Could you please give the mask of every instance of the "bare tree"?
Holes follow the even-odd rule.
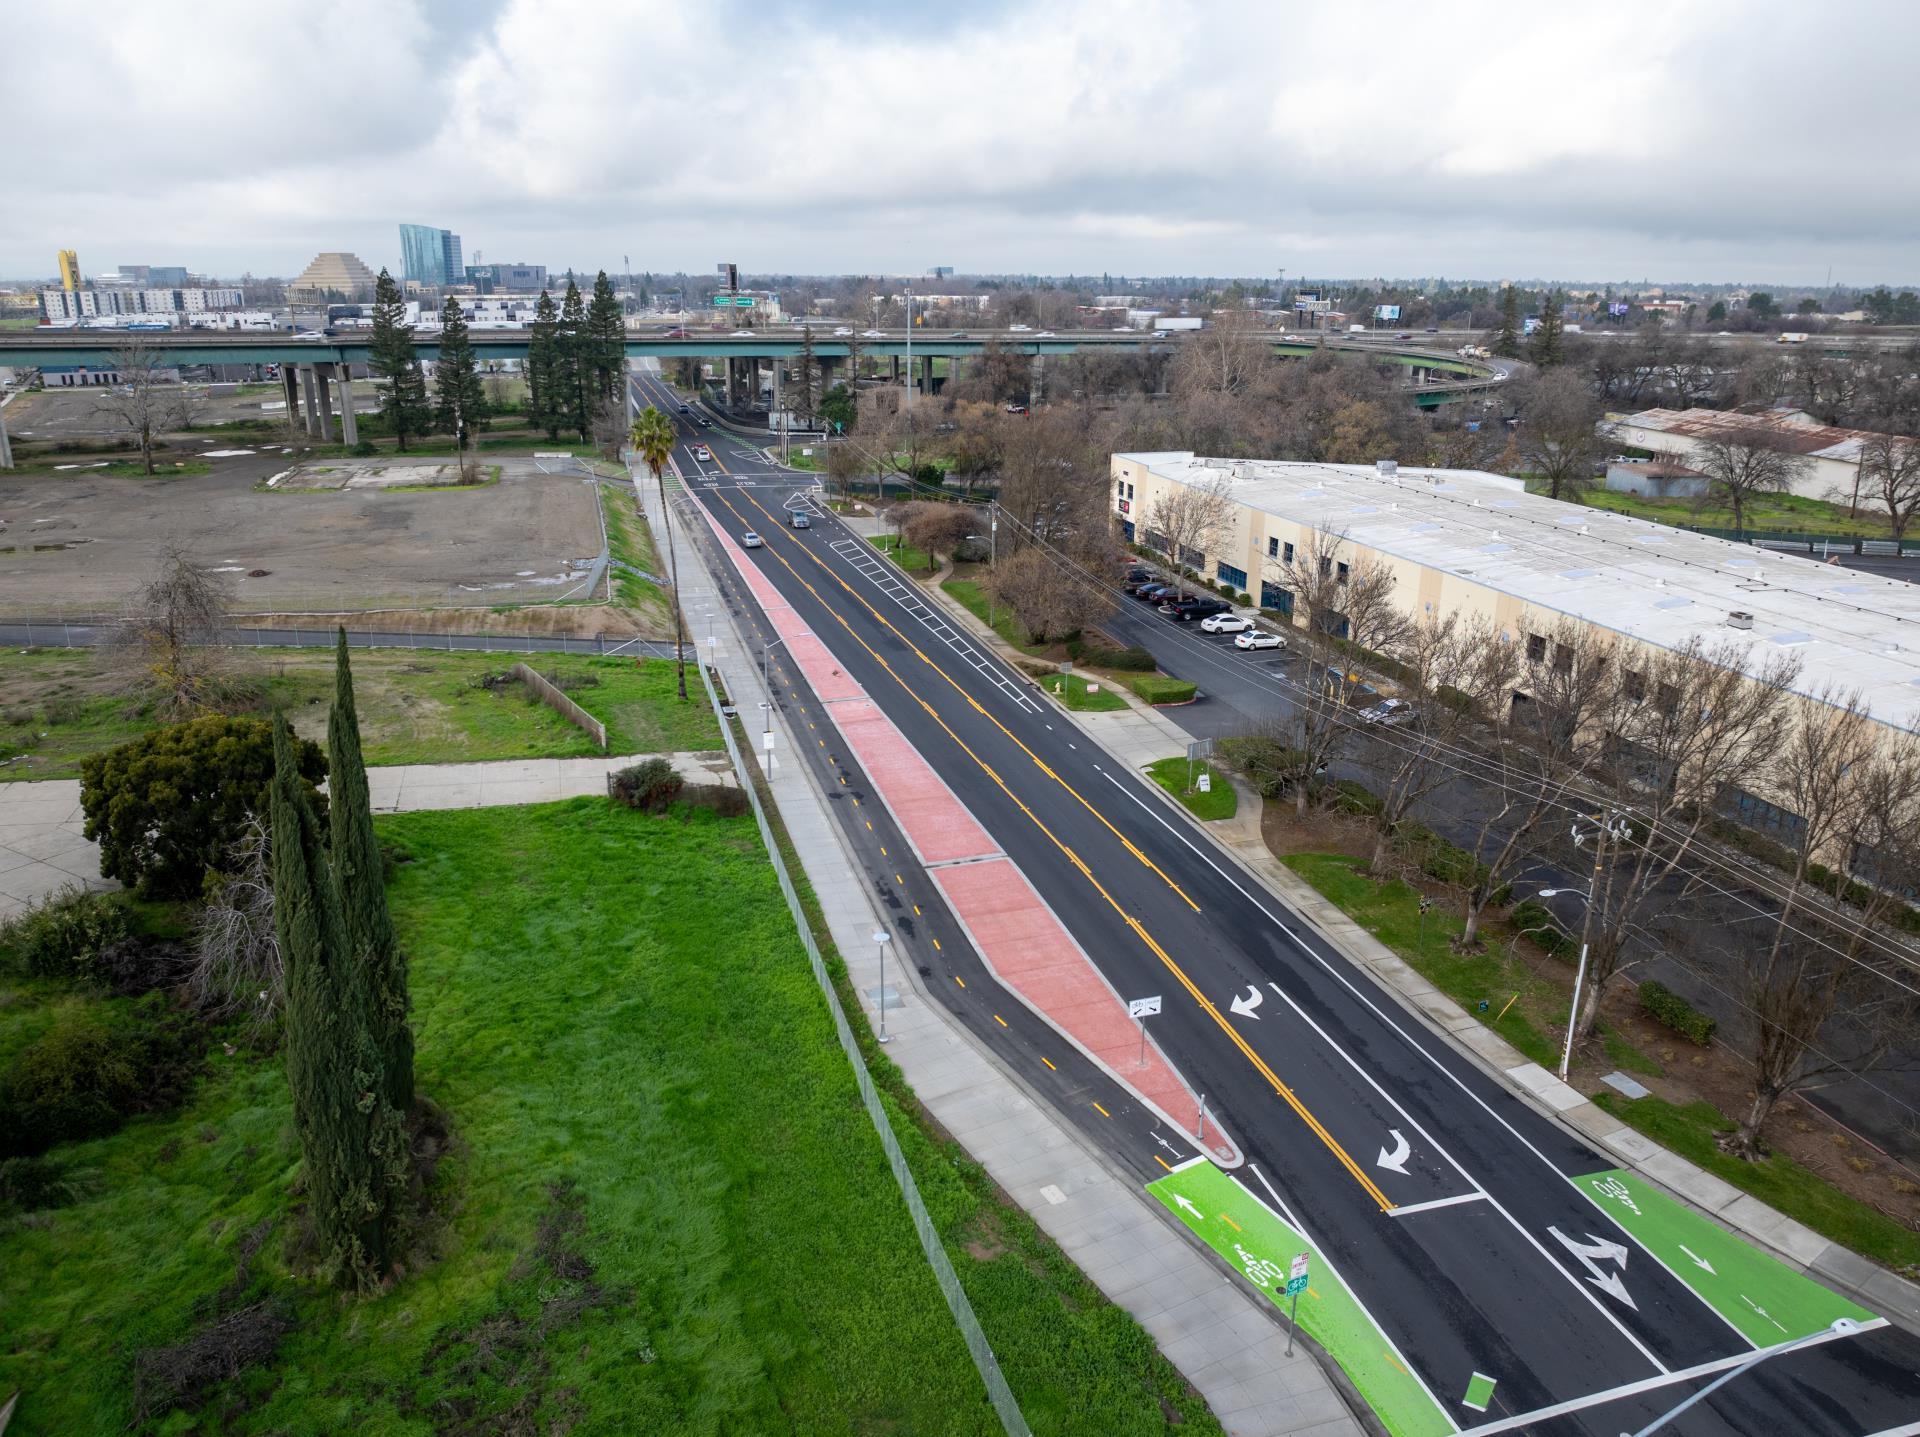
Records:
[[[940,554],[951,554],[956,546],[981,531],[984,521],[981,510],[971,505],[930,501],[916,501],[887,511],[897,519],[898,531],[906,544],[927,554],[930,571],[936,568]]]
[[[1373,820],[1376,837],[1368,868],[1377,873],[1383,871],[1389,848],[1399,829],[1421,801],[1460,772],[1459,751],[1485,719],[1508,700],[1520,671],[1515,646],[1503,639],[1497,625],[1486,618],[1464,618],[1457,612],[1423,615],[1409,625],[1395,651],[1403,697],[1414,707],[1411,723],[1394,729],[1381,749],[1385,779],[1379,791],[1380,807]]]
[[[201,1010],[215,1016],[248,1015],[254,1027],[266,1024],[284,1006],[284,975],[279,952],[269,857],[270,835],[259,815],[248,815],[241,837],[232,847],[210,897],[193,924],[194,962],[188,984]]]
[[[1376,556],[1365,556],[1350,547],[1344,533],[1319,528],[1297,546],[1293,560],[1269,561],[1281,584],[1291,595],[1297,631],[1293,641],[1304,650],[1287,725],[1288,745],[1300,755],[1293,785],[1296,814],[1305,817],[1323,770],[1356,727],[1351,710],[1365,680],[1359,666],[1369,652],[1377,653],[1397,646],[1408,622],[1392,597],[1396,581],[1390,566]]]
[[[1588,952],[1587,978],[1575,1032],[1590,1034],[1608,984],[1629,966],[1630,938],[1669,912],[1683,909],[1698,888],[1695,859],[1724,794],[1768,767],[1784,739],[1791,688],[1800,666],[1791,654],[1754,659],[1746,645],[1708,642],[1696,635],[1677,648],[1649,651],[1642,658],[1622,648],[1612,692],[1593,717],[1607,732],[1584,774],[1607,804],[1604,812],[1574,826],[1575,846],[1592,845],[1593,863],[1580,937]]]
[[[129,598],[113,632],[108,652],[132,669],[128,683],[142,693],[157,693],[161,713],[169,719],[186,717],[207,707],[216,698],[222,666],[221,633],[227,622],[232,593],[223,578],[198,567],[184,550],[170,545],[162,551],[158,572]]]
[[[1863,488],[1887,508],[1890,530],[1896,539],[1901,538],[1920,510],[1920,439],[1875,433],[1864,442],[1859,462]]]
[[[1185,569],[1200,570],[1205,565],[1207,551],[1216,547],[1230,530],[1234,512],[1231,474],[1221,470],[1201,484],[1166,484],[1147,508],[1143,536],[1148,543],[1166,553],[1175,565],[1179,587],[1186,592]]]
[[[1715,432],[1698,443],[1692,465],[1708,477],[1710,497],[1731,507],[1735,529],[1745,529],[1746,507],[1763,494],[1786,492],[1810,468],[1807,459],[1785,448],[1777,437],[1768,430],[1756,426]]]
[[[1567,368],[1558,368],[1538,375],[1520,385],[1516,398],[1521,419],[1515,436],[1526,468],[1544,479],[1549,497],[1556,500],[1574,500],[1593,484],[1593,462],[1600,449],[1596,426],[1601,416],[1586,379]]]
[[[1252,387],[1277,361],[1262,321],[1249,310],[1215,311],[1203,329],[1186,335],[1174,360],[1171,377],[1173,389],[1182,396],[1204,393],[1238,394]]]
[[[994,600],[1010,609],[1030,636],[1040,642],[1069,638],[1105,618],[1114,607],[1111,592],[1077,567],[1040,545],[1030,545],[997,564],[987,579]]]
[[[160,436],[189,425],[194,410],[190,394],[174,379],[172,367],[162,364],[162,354],[142,336],[131,337],[115,348],[113,362],[118,381],[100,392],[102,405],[139,446],[145,474],[154,475],[153,451]]]
[[[623,401],[615,398],[601,398],[596,403],[590,420],[592,441],[602,457],[611,460],[618,460],[629,436],[629,426]],[[467,463],[471,451],[462,448],[461,455],[463,482],[477,482],[478,460],[474,458],[474,478],[467,478]]]

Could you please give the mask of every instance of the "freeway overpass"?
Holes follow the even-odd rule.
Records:
[[[372,337],[364,330],[305,340],[286,334],[179,332],[134,335],[110,330],[45,330],[0,334],[0,366],[112,368],[117,347],[138,336],[169,365],[221,364],[298,366],[368,364]],[[895,330],[849,340],[816,330],[811,344],[816,358],[829,366],[845,361],[852,349],[869,358],[967,361],[992,346],[1030,356],[1036,362],[1081,351],[1115,350],[1123,353],[1172,347],[1180,338],[1174,334],[1103,331],[1044,333],[1004,331],[932,332]],[[1275,338],[1274,349],[1283,356],[1302,357],[1322,346],[1407,368],[1416,402],[1426,408],[1493,387],[1503,376],[1498,366],[1463,359],[1447,349],[1332,336],[1301,339]],[[682,339],[659,333],[626,335],[627,356],[752,362],[798,357],[804,341],[798,328],[749,333],[690,332]],[[469,337],[481,360],[522,360],[528,351],[529,331],[475,331]],[[425,360],[438,357],[439,341],[436,333],[420,332],[415,339],[416,352]]]

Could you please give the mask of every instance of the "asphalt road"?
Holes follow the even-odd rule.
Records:
[[[1290,911],[1184,833],[1139,784],[1051,712],[1033,713],[968,665],[940,665],[939,652],[832,547],[849,535],[828,515],[798,533],[782,523],[783,503],[812,480],[777,471],[737,438],[701,431],[718,462],[701,464],[684,444],[675,456],[695,500],[733,533],[755,528],[767,541],[751,558],[1026,874],[1122,995],[1165,994],[1154,1036],[1249,1156],[1237,1178],[1261,1196],[1268,1185],[1347,1277],[1445,1413],[1462,1427],[1540,1413],[1516,1431],[1613,1435],[1662,1413],[1695,1385],[1673,1373],[1750,1354],[1753,1346],[1569,1181],[1617,1165],[1532,1110],[1410,1017]],[[1779,1356],[1715,1394],[1670,1430],[1687,1434],[1877,1433],[1920,1415],[1920,1342],[1883,1327]],[[934,968],[930,985],[1029,1082],[1050,1034],[1001,1039],[994,1016],[1020,1006],[984,976],[963,988]],[[1072,1092],[1048,1094],[1134,1169],[1152,1176],[1154,1151],[1126,1124],[1090,1124]],[[1484,1417],[1459,1403],[1475,1372],[1499,1382]],[[654,376],[634,380],[643,398],[673,412],[676,400]],[[1572,1249],[1575,1243],[1618,1244],[1622,1256],[1598,1266]],[[888,859],[874,872],[875,882],[925,883]],[[1409,1140],[1404,1173],[1381,1161],[1399,1133]],[[1253,1017],[1231,1015],[1233,998],[1259,995]]]

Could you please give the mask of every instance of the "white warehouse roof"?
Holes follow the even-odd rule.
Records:
[[[1371,466],[1198,458],[1189,451],[1116,454],[1170,480],[1198,485],[1226,473],[1234,502],[1307,526],[1344,532],[1353,542],[1409,562],[1449,573],[1525,602],[1661,647],[1678,647],[1693,635],[1750,642],[1754,659],[1789,651],[1801,660],[1796,689],[1809,696],[1857,689],[1881,721],[1920,733],[1920,586],[1530,494],[1515,480],[1478,471],[1406,468],[1384,475]],[[1734,610],[1753,615],[1751,634],[1728,625]]]

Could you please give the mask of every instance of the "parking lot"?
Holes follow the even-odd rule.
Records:
[[[307,490],[296,472],[271,491],[262,486],[290,463],[276,451],[218,460],[212,474],[150,479],[103,477],[82,467],[52,475],[0,476],[0,617],[55,617],[112,613],[171,545],[232,581],[239,613],[337,612],[444,606],[489,609],[587,597],[575,592],[603,542],[595,483],[574,475],[546,474],[531,460],[498,459],[499,482],[423,493],[355,485]]]

